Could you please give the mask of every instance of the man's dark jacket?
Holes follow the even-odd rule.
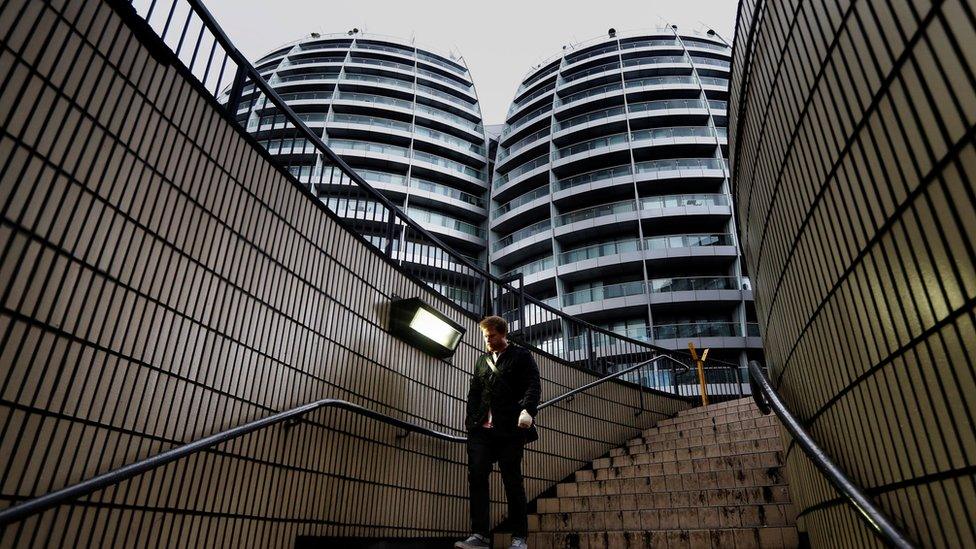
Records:
[[[467,414],[465,422],[466,431],[470,432],[487,421],[489,408],[492,414],[492,424],[499,433],[523,433],[527,443],[539,439],[534,423],[530,429],[519,429],[517,425],[521,410],[525,409],[533,418],[537,415],[541,392],[539,372],[534,359],[529,351],[510,343],[496,363],[497,375],[488,364],[489,353],[482,355],[476,362],[467,401]]]

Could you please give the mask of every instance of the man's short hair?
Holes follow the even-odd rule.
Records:
[[[499,316],[488,316],[479,322],[479,327],[488,330],[493,330],[502,335],[507,335],[508,331],[508,322],[503,318]]]

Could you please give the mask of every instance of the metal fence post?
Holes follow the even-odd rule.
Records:
[[[226,107],[228,111],[231,115],[236,117],[239,107],[242,95],[245,78],[245,69],[241,66],[237,66],[232,86],[230,90]]]

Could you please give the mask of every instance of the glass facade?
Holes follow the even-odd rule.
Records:
[[[402,41],[356,33],[303,39],[264,58],[262,67],[270,84],[339,157],[401,209],[463,255],[484,262],[487,243],[485,230],[488,177],[485,135],[478,100],[468,72],[463,63]],[[254,104],[247,126],[272,154],[290,154],[291,171],[339,215],[360,222],[355,225],[372,242],[388,243],[388,235],[378,234],[368,221],[376,206],[347,195],[355,191],[340,180],[338,171],[326,165],[311,145],[274,135],[285,128],[283,116],[272,113],[263,98],[245,90],[240,112],[243,117]],[[409,234],[402,234],[390,245],[401,250],[400,239],[410,243]],[[426,254],[411,254],[407,259],[426,263]]]
[[[760,352],[751,293],[744,289],[731,204],[726,128],[731,48],[713,36],[682,34],[669,28],[650,33],[601,39],[569,49],[526,75],[513,100],[499,139],[491,190],[489,231],[491,268],[498,274],[523,274],[530,295],[556,303],[569,313],[622,334],[674,348],[686,348],[689,339],[712,347],[712,356],[739,363]]]

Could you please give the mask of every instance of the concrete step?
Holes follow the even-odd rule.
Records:
[[[776,415],[764,415],[754,407],[750,410],[730,411],[719,413],[704,413],[686,416],[679,415],[671,418],[661,420],[653,427],[649,428],[664,432],[685,428],[732,423],[739,421],[748,420],[764,419],[768,418],[777,420]]]
[[[534,515],[529,518],[529,531],[558,532],[649,530],[676,530],[730,528],[773,527],[790,526],[795,523],[795,513],[791,504],[766,504],[768,505],[706,506],[674,507],[663,509],[652,509],[561,513]]]
[[[746,430],[759,429],[779,433],[780,425],[775,417],[766,416],[758,418],[737,420],[737,421],[713,424],[705,422],[694,422],[672,429],[650,428],[643,431],[641,437],[636,437],[627,442],[627,446],[641,443],[636,441],[658,441],[669,440],[722,433],[731,433]]]
[[[738,454],[713,452],[707,447],[704,451],[706,457],[683,459],[665,459],[671,451],[666,451],[613,458],[610,467],[601,467],[590,470],[578,470],[574,477],[576,481],[586,481],[659,476],[673,474],[698,473],[766,467],[778,467],[784,465],[782,453],[778,451],[754,452]],[[631,465],[624,465],[624,463],[634,463]],[[707,457],[710,454],[717,457]]]
[[[766,427],[758,429],[720,431],[692,436],[669,437],[663,440],[649,440],[642,437],[629,440],[624,446],[612,449],[607,457],[615,457],[650,452],[665,449],[692,448],[720,443],[726,443],[760,438],[781,439],[781,432],[777,429]]]
[[[537,511],[540,515],[550,513],[563,513],[610,510],[668,509],[674,507],[757,505],[770,504],[792,504],[788,488],[784,485],[773,486],[740,488],[728,488],[666,492],[625,494],[608,496],[587,496],[544,498],[537,499]]]
[[[792,527],[769,527],[765,528],[689,529],[667,531],[659,530],[642,531],[636,530],[613,532],[586,532],[530,533],[528,542],[530,549],[634,549],[639,548],[700,549],[793,549],[798,547],[799,543],[796,530]]]
[[[735,471],[730,470],[668,475],[653,477],[598,480],[586,482],[563,483],[556,486],[557,497],[602,496],[624,494],[671,492],[694,490],[727,489],[787,485],[786,480],[779,466],[764,468],[742,469]]]
[[[689,459],[697,459],[760,453],[783,450],[782,440],[779,436],[763,438],[746,438],[742,440],[719,442],[706,437],[698,441],[672,441],[668,443],[657,443],[634,450],[634,454],[599,458],[593,461],[591,465],[595,469],[640,465],[650,463],[662,463],[670,461],[683,461]],[[683,445],[678,447],[678,442]]]

